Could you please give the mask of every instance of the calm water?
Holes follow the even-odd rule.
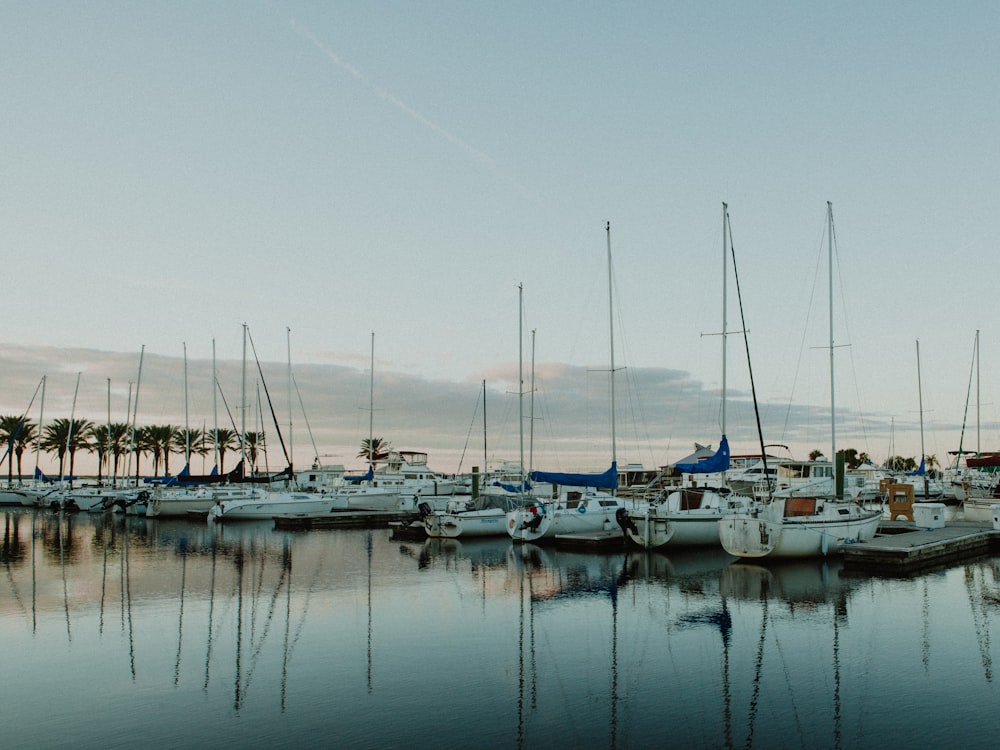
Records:
[[[275,531],[269,522],[215,528],[194,523],[14,510],[5,512],[0,613],[2,747],[269,746],[491,748],[579,747],[838,748],[928,747],[960,740],[964,747],[995,747],[1000,727],[991,635],[1000,627],[1000,559],[981,559],[912,579],[847,576],[836,561],[764,567],[736,562],[719,551],[670,556],[637,552],[581,553],[498,541],[458,542],[395,539],[389,530]]]

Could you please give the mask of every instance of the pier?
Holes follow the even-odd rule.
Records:
[[[908,574],[925,568],[954,562],[994,552],[1000,545],[1000,531],[994,530],[992,526],[981,523],[954,520],[938,528],[922,528],[909,521],[883,521],[875,538],[868,542],[852,544],[843,548],[845,569],[871,573]]]

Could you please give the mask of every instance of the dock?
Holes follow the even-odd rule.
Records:
[[[939,528],[919,528],[913,522],[883,521],[876,536],[871,541],[844,546],[842,551],[845,569],[874,573],[884,573],[892,575],[906,575],[926,568],[947,564],[974,557],[993,553],[1000,545],[1000,532],[993,529],[992,525],[955,520]]]
[[[297,530],[335,528],[369,528],[386,527],[394,523],[399,525],[419,521],[419,514],[414,512],[385,511],[377,510],[343,510],[320,515],[304,514],[299,515],[295,514],[277,515],[273,517],[276,529]]]

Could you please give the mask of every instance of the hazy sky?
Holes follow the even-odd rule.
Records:
[[[87,418],[105,419],[108,377],[112,379],[114,420],[123,421],[142,346],[146,348],[138,421],[183,423],[183,344],[190,360],[190,420],[211,423],[211,352],[214,338],[227,400],[238,406],[243,321],[249,325],[282,421],[287,422],[287,329],[291,329],[291,360],[320,452],[349,464],[366,433],[371,332],[375,331],[376,431],[400,447],[430,450],[432,467],[453,471],[466,444],[483,454],[473,421],[481,382],[489,383],[487,431],[504,458],[517,458],[518,283],[524,286],[525,363],[535,334],[537,453],[560,468],[606,464],[609,454],[607,221],[611,221],[620,462],[666,463],[689,453],[694,441],[716,445],[721,427],[722,201],[728,202],[765,442],[788,444],[799,458],[830,445],[826,202],[833,202],[835,233],[835,361],[839,447],[919,456],[921,395],[926,451],[941,457],[957,447],[964,418],[966,448],[976,444],[975,334],[981,330],[980,401],[983,449],[998,449],[995,309],[997,213],[1000,6],[992,2],[937,3],[257,2],[0,2],[0,216],[5,324],[0,347],[2,413],[19,413],[47,373],[47,416],[68,416],[77,372],[82,372],[78,407]],[[727,430],[735,453],[757,448],[742,335],[729,337]],[[299,465],[314,455],[299,414],[293,439]],[[742,329],[730,264],[728,329]]]

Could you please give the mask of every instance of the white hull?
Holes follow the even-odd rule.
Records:
[[[556,503],[541,502],[507,513],[506,518],[506,531],[515,542],[538,542],[544,540],[553,540],[557,535],[608,532],[620,529],[616,517],[617,510],[625,508],[620,498],[603,493],[588,491],[581,500]]]
[[[994,506],[1000,503],[1000,499],[996,498],[967,498],[964,502],[964,519],[967,521],[978,522],[986,524],[992,524],[994,517]]]
[[[650,504],[644,509],[628,513],[632,525],[626,531],[631,541],[647,549],[658,549],[666,547],[695,547],[720,545],[719,521],[728,515],[746,510],[750,498],[728,493],[721,494],[711,489],[692,490],[686,489],[670,493],[664,502]]]
[[[826,501],[814,514],[785,517],[785,497],[773,501],[756,515],[737,514],[723,518],[718,522],[720,542],[728,553],[741,558],[785,558],[826,556],[839,553],[845,545],[869,541],[875,536],[882,515],[880,511],[864,509],[854,503]]]
[[[460,538],[498,536],[504,536],[507,532],[506,522],[507,514],[503,509],[497,508],[483,510],[454,513],[435,513],[428,516],[424,519],[424,526],[428,536],[432,538]]]
[[[207,513],[214,505],[216,500],[227,502],[255,497],[257,491],[249,486],[237,488],[222,486],[213,488],[209,486],[199,488],[195,490],[167,490],[157,487],[147,506],[146,517],[185,517],[190,513]]]

